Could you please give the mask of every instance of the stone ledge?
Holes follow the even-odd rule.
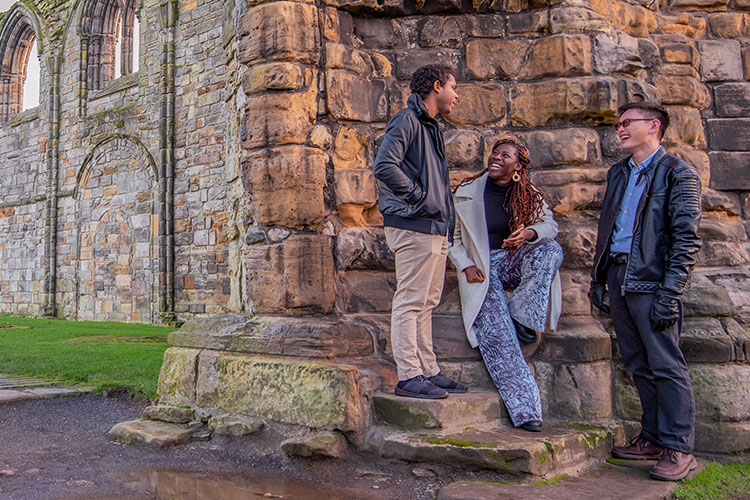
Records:
[[[186,443],[190,440],[191,435],[191,431],[182,425],[146,420],[134,420],[119,423],[113,426],[109,433],[110,438],[128,443],[145,445],[158,448],[162,448],[174,446]]]
[[[535,359],[553,362],[592,362],[611,358],[611,342],[610,337],[599,322],[589,316],[569,316],[560,318],[556,332],[545,335],[541,348]]]

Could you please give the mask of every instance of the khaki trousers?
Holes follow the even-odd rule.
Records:
[[[399,380],[406,380],[422,374],[428,377],[438,374],[439,370],[433,350],[432,327],[432,310],[439,304],[444,282],[448,240],[446,236],[431,235],[392,227],[385,227],[385,235],[388,246],[395,253],[395,261],[397,285],[393,300],[391,320],[391,344]]]

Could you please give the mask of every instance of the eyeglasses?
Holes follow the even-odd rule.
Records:
[[[635,118],[633,119],[625,119],[619,122],[614,125],[615,130],[619,130],[620,127],[629,127],[630,123],[634,121],[652,121],[656,119],[654,118]]]

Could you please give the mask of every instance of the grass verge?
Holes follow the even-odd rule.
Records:
[[[680,481],[673,493],[674,498],[678,500],[750,500],[750,463],[721,464],[713,462],[706,465],[704,469],[694,477]]]
[[[167,348],[166,336],[175,329],[149,325],[106,322],[70,321],[59,319],[42,319],[6,316],[0,316],[0,373],[24,375],[64,381],[71,383],[91,385],[96,391],[109,390],[124,390],[140,398],[156,398],[158,378],[164,352]],[[24,329],[8,328],[7,325],[33,327]]]

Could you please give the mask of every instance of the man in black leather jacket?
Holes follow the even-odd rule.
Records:
[[[399,380],[394,392],[402,396],[434,399],[447,397],[448,392],[466,392],[468,387],[452,380],[440,373],[432,345],[432,311],[439,302],[443,286],[448,243],[454,224],[454,211],[443,139],[436,116],[450,112],[458,98],[456,81],[451,68],[435,64],[418,68],[412,76],[408,107],[394,116],[389,122],[373,168],[373,173],[380,182],[379,207],[383,215],[386,242],[395,255],[397,285],[393,300],[391,319],[391,344]]]
[[[607,174],[607,188],[600,217],[590,294],[591,305],[611,315],[624,364],[631,373],[642,404],[641,433],[627,446],[616,446],[612,452],[615,457],[629,459],[659,459],[650,474],[654,479],[679,481],[698,465],[693,455],[695,406],[687,365],[678,345],[682,319],[681,295],[687,290],[691,269],[701,245],[697,232],[701,214],[699,174],[695,168],[665,151],[660,142],[669,123],[668,113],[661,106],[646,102],[636,102],[620,107],[620,120],[616,126],[623,149],[631,153],[630,157],[614,165]],[[609,304],[603,299],[608,288]]]

